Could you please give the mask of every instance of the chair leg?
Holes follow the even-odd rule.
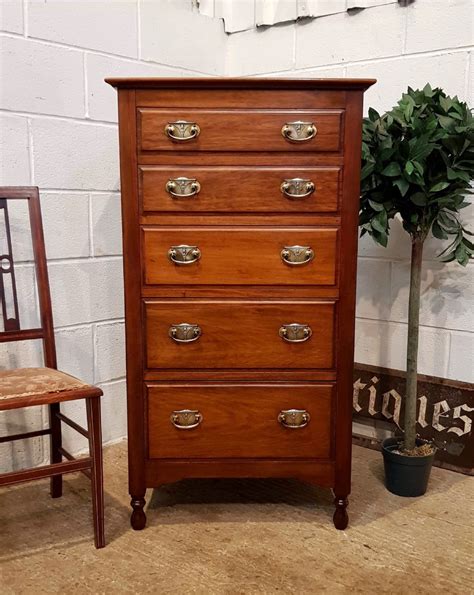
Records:
[[[49,405],[49,426],[51,431],[50,440],[50,457],[51,463],[58,463],[62,461],[62,456],[59,449],[62,447],[62,434],[61,423],[56,414],[60,412],[60,403],[54,403]],[[57,475],[50,478],[50,493],[52,498],[57,498],[62,496],[63,488],[63,480],[62,475]]]
[[[88,423],[89,441],[89,449],[92,460],[91,477],[92,506],[93,510],[94,535],[96,548],[101,548],[105,546],[104,517],[103,471],[102,454],[101,420],[100,405],[100,397],[86,398],[87,419]]]

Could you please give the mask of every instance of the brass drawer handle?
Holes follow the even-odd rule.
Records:
[[[196,324],[182,323],[178,324],[173,324],[169,329],[168,334],[171,339],[178,343],[188,343],[193,342],[199,339],[202,333],[200,326]]]
[[[169,179],[167,182],[165,187],[167,192],[174,198],[187,198],[192,197],[196,195],[200,192],[201,187],[197,179],[193,178],[181,177],[177,177],[179,178]]]
[[[188,430],[193,429],[197,427],[202,423],[203,417],[201,413],[197,410],[191,410],[185,409],[183,410],[173,411],[170,417],[170,421],[177,429],[184,430]]]
[[[292,200],[296,200],[305,198],[311,195],[315,190],[315,184],[311,180],[307,179],[297,178],[287,179],[283,181],[280,187],[282,193],[288,198]]]
[[[291,343],[298,343],[307,341],[312,335],[312,330],[310,326],[304,324],[294,323],[282,325],[279,330],[279,336],[284,340]]]
[[[298,429],[307,426],[311,418],[309,412],[305,410],[299,409],[290,409],[288,410],[282,410],[278,415],[278,422],[282,425],[287,428],[294,429]]]
[[[313,122],[297,121],[285,123],[281,130],[283,137],[287,140],[291,142],[305,142],[310,140],[316,136],[317,132],[317,128]]]
[[[201,253],[200,249],[196,246],[186,245],[179,245],[175,246],[171,246],[168,252],[168,257],[174,264],[179,265],[187,265],[192,264],[198,261],[201,257]]]
[[[297,266],[306,264],[310,262],[314,259],[314,252],[311,247],[307,246],[300,246],[297,245],[293,246],[286,246],[282,249],[280,254],[282,261],[291,266]]]
[[[177,120],[179,121],[171,122],[167,123],[164,129],[165,133],[171,140],[180,142],[187,141],[194,139],[198,137],[200,133],[200,128],[197,123],[193,122],[189,122],[184,120]]]

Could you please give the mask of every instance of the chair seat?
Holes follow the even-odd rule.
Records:
[[[50,403],[102,395],[101,390],[61,371],[50,368],[18,368],[7,370],[0,370],[0,409],[7,409],[32,405]]]

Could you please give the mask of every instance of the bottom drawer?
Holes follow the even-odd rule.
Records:
[[[152,384],[147,386],[148,416],[148,453],[150,458],[213,458],[236,457],[296,458],[330,458],[331,452],[333,385],[328,384],[321,385],[307,384],[276,385],[264,384],[196,384],[179,385]]]

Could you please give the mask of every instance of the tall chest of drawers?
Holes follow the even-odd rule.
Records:
[[[363,92],[373,80],[197,79],[107,79],[118,88],[126,323],[129,461],[132,528],[144,528],[145,488],[193,477],[292,477],[333,489],[335,500],[334,526],[342,530],[348,525],[347,504],[351,480],[351,417],[358,203]]]

